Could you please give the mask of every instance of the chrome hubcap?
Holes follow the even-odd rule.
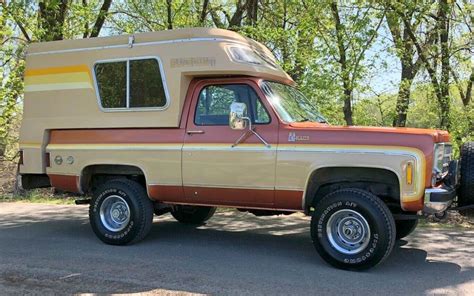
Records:
[[[100,210],[100,218],[102,223],[104,227],[110,231],[114,232],[118,232],[124,229],[128,224],[130,220],[130,209],[126,201],[121,197],[117,195],[111,195],[106,198],[101,205]]]
[[[369,243],[370,237],[370,228],[368,223],[362,215],[355,211],[347,209],[343,209],[332,214],[328,221],[326,230],[327,230],[328,239],[332,247],[338,251],[345,254],[357,254],[366,248]]]

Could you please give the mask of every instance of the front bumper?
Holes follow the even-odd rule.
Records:
[[[441,187],[437,188],[431,188],[425,190],[424,204],[423,212],[427,214],[434,214],[446,211],[452,203],[456,196],[456,189],[452,187]]]
[[[425,190],[424,201],[424,205],[423,212],[427,214],[433,214],[440,213],[446,211],[450,207],[457,195],[457,189],[459,182],[459,164],[457,160],[453,160],[449,165],[449,171],[440,187],[433,188],[429,188]]]

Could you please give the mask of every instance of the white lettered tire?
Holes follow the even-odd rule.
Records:
[[[392,251],[396,236],[396,227],[392,214],[383,201],[371,193],[360,189],[349,188],[335,191],[327,195],[315,205],[315,210],[312,215],[311,226],[311,234],[314,246],[322,258],[331,265],[341,269],[354,270],[364,270],[376,266],[385,260]]]
[[[146,237],[150,230],[153,220],[153,205],[143,187],[136,182],[126,179],[117,179],[105,183],[96,190],[90,205],[89,212],[89,219],[92,228],[97,237],[105,243],[115,245],[122,245],[135,243]]]

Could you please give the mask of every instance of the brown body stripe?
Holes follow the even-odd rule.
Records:
[[[148,185],[149,197],[159,202],[182,203],[190,203],[225,206],[240,207],[252,207],[273,209],[302,210],[302,201],[303,191],[259,189],[223,188],[184,186],[186,187],[159,185]]]
[[[79,176],[65,175],[49,174],[48,176],[50,180],[51,184],[52,187],[69,192],[78,193],[79,191],[78,185],[79,183]]]

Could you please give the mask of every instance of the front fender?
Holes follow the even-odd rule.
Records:
[[[400,186],[400,203],[403,210],[410,211],[419,211],[422,207],[425,184],[425,175],[426,161],[423,152],[415,148],[411,148],[394,146],[355,146],[333,145],[296,144],[294,145],[280,145],[278,148],[278,156],[276,174],[276,188],[280,190],[300,190],[304,191],[304,196],[306,195],[310,179],[314,172],[321,168],[336,167],[351,167],[385,169],[392,172],[397,176]],[[406,169],[408,163],[413,164],[413,179],[410,185],[408,183]],[[305,198],[303,198],[302,205],[304,209],[306,203]]]

